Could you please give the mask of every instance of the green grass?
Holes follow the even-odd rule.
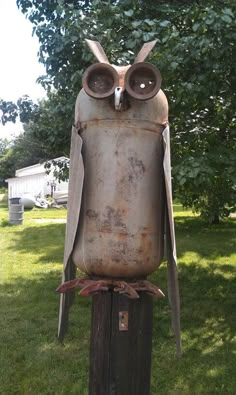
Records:
[[[25,212],[23,226],[8,226],[8,210],[2,202],[0,209],[0,298],[0,394],[69,395],[73,394],[86,395],[88,382],[90,314],[90,299],[78,297],[71,310],[70,321],[70,330],[63,345],[59,344],[56,338],[58,307],[58,295],[54,292],[61,279],[65,224],[52,222],[38,223],[37,219],[63,219],[66,215],[66,210],[36,210]],[[198,217],[176,205],[176,228],[180,286],[183,347],[183,356],[179,361],[175,357],[174,341],[170,326],[170,310],[166,299],[155,301],[154,318],[152,379],[151,395],[236,395],[235,369],[236,363],[235,338],[235,304],[236,221],[232,219],[213,227],[208,227]],[[152,280],[166,293],[166,269],[164,263],[159,270],[152,276]]]

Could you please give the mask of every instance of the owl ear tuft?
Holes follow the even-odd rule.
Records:
[[[157,41],[158,40],[155,40],[144,44],[136,57],[134,61],[134,63],[143,62],[147,57],[155,45]]]
[[[110,63],[101,45],[98,41],[95,41],[87,39],[85,40],[89,47],[92,52],[97,59],[100,63],[105,63],[110,64]]]

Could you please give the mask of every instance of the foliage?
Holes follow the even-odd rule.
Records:
[[[236,4],[229,1],[206,1],[190,2],[181,0],[157,2],[128,0],[124,2],[104,0],[85,1],[67,0],[53,1],[17,0],[18,6],[33,24],[33,30],[40,42],[39,60],[45,65],[46,75],[38,79],[49,91],[56,90],[45,105],[46,115],[41,113],[31,123],[31,131],[57,152],[69,149],[69,128],[76,96],[81,86],[81,76],[93,59],[85,44],[85,38],[96,39],[103,45],[111,63],[126,64],[132,61],[143,43],[157,38],[156,48],[150,57],[150,61],[159,67],[163,75],[163,86],[170,104],[170,120],[172,132],[172,152],[175,195],[185,204],[192,206],[211,222],[217,222],[219,216],[228,214],[233,209],[235,202],[235,180],[233,174],[236,144],[234,111],[236,102],[235,94],[236,79],[234,69],[236,58],[234,47],[236,35]],[[56,117],[50,115],[49,108],[52,112],[55,107]],[[12,107],[13,117],[17,109]]]
[[[19,117],[20,121],[23,123],[28,122],[30,118],[32,113],[37,111],[37,104],[32,101],[29,97],[28,95],[24,95],[24,96],[18,99],[16,103],[10,101],[6,101],[2,99],[0,99],[1,122],[4,126],[7,122],[11,122],[15,123],[17,118]]]
[[[0,159],[0,185],[2,186],[6,186],[5,180],[10,177],[14,176],[15,171],[14,160],[13,150],[10,148],[6,150],[4,154]]]
[[[0,195],[4,195],[7,194],[7,189],[4,187],[0,187]]]
[[[217,5],[200,9],[197,13],[192,11],[188,17],[192,19],[191,32],[177,40],[175,47],[176,57],[175,71],[178,82],[178,88],[173,87],[172,123],[175,129],[174,142],[173,173],[178,196],[185,205],[191,206],[202,214],[211,223],[218,222],[219,217],[227,216],[229,212],[235,210],[235,190],[236,180],[235,176],[236,154],[236,121],[234,110],[236,103],[235,87],[236,81],[233,69],[236,58],[233,48],[233,42],[236,35],[234,14],[231,8],[225,7],[218,10]],[[187,96],[186,91],[191,92]]]
[[[0,206],[0,220],[5,226],[0,226],[1,271],[0,282],[0,349],[0,363],[1,367],[0,386],[2,394],[53,394],[64,395],[73,394],[86,395],[88,391],[90,313],[91,307],[90,298],[77,297],[70,313],[70,330],[63,344],[59,344],[56,339],[58,311],[58,296],[55,291],[61,280],[65,224],[52,222],[66,217],[66,210],[34,210],[24,213],[24,226],[6,226],[8,212],[6,207]],[[170,311],[167,297],[154,302],[152,366],[152,380],[151,395],[167,395],[176,394],[219,395],[234,394],[236,385],[235,378],[235,357],[234,353],[235,335],[235,280],[234,276],[235,252],[235,220],[227,220],[221,226],[211,227],[205,226],[201,220],[178,206],[176,210],[176,231],[179,261],[179,276],[181,295],[182,317],[183,357],[176,361],[174,341],[170,326]],[[166,293],[166,268],[163,264],[150,279]]]
[[[7,139],[5,138],[1,139],[0,140],[0,159],[4,154],[9,145],[9,143]]]
[[[70,135],[72,120],[71,108],[68,105],[66,100],[62,96],[58,97],[57,93],[49,93],[48,98],[36,104],[30,100],[22,98],[17,101],[17,105],[9,101],[5,111],[2,116],[2,122],[12,121],[15,122],[17,116],[20,116],[20,120],[24,123],[24,132],[21,134],[10,144],[4,140],[0,140],[0,183],[4,185],[4,180],[15,175],[15,170],[38,163],[47,161],[53,158],[63,156],[69,156]],[[54,175],[61,180],[68,179],[68,161],[61,161],[57,163],[58,170]],[[47,170],[50,170],[51,162],[48,162]]]
[[[193,206],[194,210],[200,213],[209,223],[214,224],[219,222],[219,218],[227,217],[230,213],[236,211],[236,203],[235,199],[236,189],[236,157],[233,151],[229,153],[227,148],[221,146],[215,148],[214,152],[210,151],[207,155],[203,153],[198,156],[188,155],[174,168],[175,181],[178,185],[178,195],[186,207]]]
[[[25,126],[25,131],[33,137],[33,138],[40,143],[48,159],[50,159],[64,155],[65,156],[69,156],[70,137],[71,127],[73,119],[72,114],[72,110],[69,104],[68,104],[66,96],[60,95],[50,92],[47,99],[40,102],[36,112],[32,113],[29,121]]]
[[[17,169],[22,168],[41,162],[46,161],[48,158],[47,153],[45,153],[44,146],[40,141],[33,138],[31,134],[26,131],[24,133],[15,138],[15,140],[8,144],[0,156],[0,185],[6,186],[5,180],[15,176],[15,172]]]
[[[57,158],[53,160],[49,161],[48,160],[45,164],[46,173],[49,174],[51,171],[52,173],[54,178],[60,181],[68,181],[69,177],[69,175],[70,159],[65,157],[64,157],[62,158]]]

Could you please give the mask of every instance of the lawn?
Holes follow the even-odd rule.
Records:
[[[1,299],[0,308],[1,319],[0,324],[0,394],[65,395],[86,395],[88,382],[90,314],[90,298],[77,297],[70,316],[70,331],[63,345],[59,344],[56,338],[58,307],[58,296],[55,291],[60,282],[61,277],[65,223],[62,222],[66,215],[65,209],[36,210],[25,212],[23,226],[8,226],[8,209],[1,202],[0,209],[0,295]],[[180,287],[183,348],[183,356],[179,361],[175,357],[174,339],[170,327],[170,311],[167,298],[155,301],[154,320],[152,374],[152,386],[151,395],[236,395],[236,377],[235,373],[236,361],[235,338],[236,324],[235,277],[236,247],[236,219],[229,219],[220,225],[210,227],[205,225],[200,218],[176,205],[175,214]],[[166,269],[164,263],[155,275],[151,278],[166,294]],[[61,220],[58,224],[54,219]]]

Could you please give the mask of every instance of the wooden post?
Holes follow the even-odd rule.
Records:
[[[97,295],[93,296],[90,353],[90,372],[89,395],[149,395],[150,389],[151,356],[152,344],[152,322],[153,310],[152,297],[144,292],[139,292],[140,298],[133,300],[114,292],[110,291],[108,292],[102,292]]]

